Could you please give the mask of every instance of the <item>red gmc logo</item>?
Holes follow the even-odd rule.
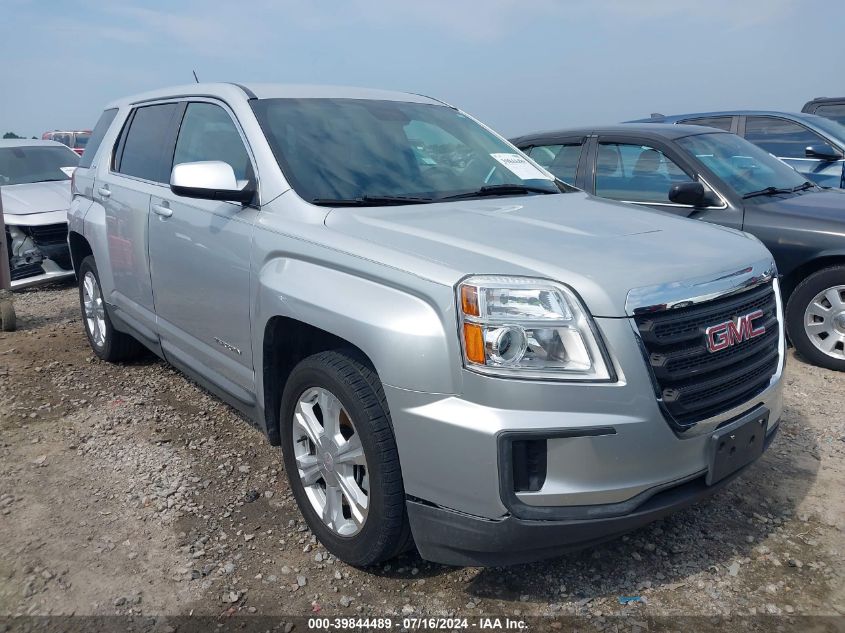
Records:
[[[709,353],[718,352],[734,345],[763,335],[766,331],[764,326],[755,327],[753,321],[765,315],[761,309],[739,317],[734,320],[708,327],[705,332]]]

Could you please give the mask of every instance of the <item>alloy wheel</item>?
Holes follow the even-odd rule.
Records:
[[[88,271],[84,274],[82,287],[84,315],[87,328],[92,341],[97,348],[101,348],[105,345],[106,335],[105,310],[99,285],[95,276],[92,271]]]
[[[351,537],[361,531],[367,518],[369,503],[369,471],[360,437],[351,418],[338,398],[328,390],[320,387],[313,387],[306,390],[297,401],[293,423],[293,441],[297,472],[311,506],[326,526],[340,536]]]

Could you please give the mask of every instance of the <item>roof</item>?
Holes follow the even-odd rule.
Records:
[[[57,146],[73,151],[64,144],[51,140],[29,139],[0,139],[0,148],[17,147],[48,146]]]
[[[647,123],[628,123],[624,124],[610,125],[591,127],[566,128],[532,133],[509,139],[516,145],[528,143],[533,140],[559,137],[564,136],[573,136],[593,134],[633,134],[646,138],[659,138],[674,139],[682,137],[707,133],[725,133],[725,131],[717,128],[695,125]]]
[[[131,96],[116,100],[108,104],[106,108],[112,108],[161,99],[190,96],[201,96],[216,97],[227,101],[232,100],[282,98],[341,98],[398,101],[444,105],[435,99],[416,94],[367,88],[321,85],[249,83],[245,84],[227,83],[194,83],[160,89]]]
[[[629,123],[638,123],[661,122],[671,123],[683,119],[728,116],[773,116],[791,118],[807,121],[811,121],[815,120],[816,116],[808,113],[764,110],[726,110],[724,111],[699,112],[670,115],[662,115],[630,121]]]

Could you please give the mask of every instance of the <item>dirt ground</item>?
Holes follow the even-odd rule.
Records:
[[[289,491],[278,451],[232,410],[153,356],[129,365],[107,365],[94,357],[84,336],[75,286],[63,286],[16,294],[19,331],[0,336],[0,616],[65,614],[88,615],[140,614],[387,615],[442,615],[587,616],[598,625],[617,615],[780,616],[845,615],[845,375],[809,366],[790,353],[787,369],[786,409],[777,440],[759,463],[716,497],[615,541],[543,563],[501,569],[451,568],[424,562],[414,553],[372,569],[354,569],[330,557],[305,527]],[[621,605],[622,596],[639,599]]]

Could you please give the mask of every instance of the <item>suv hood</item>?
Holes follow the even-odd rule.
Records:
[[[327,227],[378,246],[392,257],[374,258],[371,250],[363,255],[401,268],[413,274],[452,286],[468,274],[500,274],[545,277],[567,284],[582,296],[593,316],[624,317],[628,290],[731,273],[772,257],[762,243],[745,233],[630,205],[609,202],[579,192],[559,195],[540,195],[403,206],[334,209],[325,217]]]
[[[4,215],[26,215],[56,211],[65,211],[69,208],[71,200],[70,180],[66,180],[2,186],[2,206]]]

